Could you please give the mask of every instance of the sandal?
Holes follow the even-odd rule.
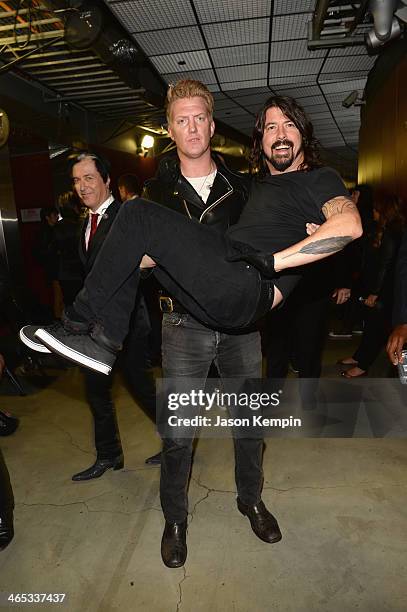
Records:
[[[362,373],[352,375],[350,372],[352,370],[348,370],[346,371],[342,371],[340,375],[345,378],[348,379],[352,379],[356,378],[363,377],[367,376],[367,371],[363,371]]]

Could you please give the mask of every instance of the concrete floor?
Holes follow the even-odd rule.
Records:
[[[15,540],[0,555],[0,592],[66,593],[63,611],[210,612],[337,612],[394,612],[407,610],[407,495],[407,448],[406,439],[269,439],[264,459],[265,482],[263,499],[279,520],[284,540],[271,546],[255,538],[248,521],[236,509],[231,440],[201,439],[197,448],[190,487],[189,552],[185,568],[169,570],[161,563],[160,546],[163,522],[158,495],[159,469],[144,466],[144,458],[160,449],[154,428],[118,381],[114,390],[125,455],[125,470],[107,473],[100,479],[85,483],[72,483],[71,475],[93,463],[90,416],[82,394],[82,380],[78,369],[64,371],[49,388],[25,397],[2,397],[2,405],[21,418],[20,428],[12,437],[0,439],[15,489]],[[36,609],[48,609],[50,605],[41,604]]]

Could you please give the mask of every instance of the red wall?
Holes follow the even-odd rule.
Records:
[[[10,149],[11,153],[10,162],[15,198],[16,209],[18,214],[24,266],[26,275],[26,283],[38,300],[44,304],[52,304],[52,295],[49,287],[47,287],[42,269],[36,262],[32,254],[33,243],[39,228],[39,222],[22,223],[20,210],[24,208],[41,208],[55,205],[56,197],[53,186],[52,165],[48,152],[48,142],[26,133],[19,132],[12,135],[10,141]],[[93,145],[90,149],[105,157],[111,164],[111,179],[114,195],[118,197],[116,190],[117,178],[124,173],[133,173],[137,175],[141,184],[155,174],[157,164],[155,158],[145,158],[119,151]],[[28,149],[32,149],[32,153],[24,153]]]
[[[105,147],[95,146],[89,148],[106,158],[111,163],[111,185],[113,188],[114,194],[117,198],[119,194],[115,191],[118,177],[122,174],[127,173],[134,173],[138,178],[141,185],[155,174],[157,167],[157,162],[155,158],[146,157],[146,158],[120,151],[114,150]]]
[[[51,167],[48,151],[48,145],[47,141],[39,139],[21,133],[12,135],[10,141],[10,162],[16,209],[18,217],[26,284],[41,303],[51,304],[51,290],[47,287],[42,269],[36,262],[32,255],[33,244],[39,227],[39,222],[21,223],[21,209],[30,208],[39,208],[53,206],[55,202],[53,187]],[[25,154],[21,152],[23,146],[29,149],[34,149],[32,153]]]

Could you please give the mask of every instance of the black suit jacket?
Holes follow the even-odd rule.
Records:
[[[85,238],[86,230],[88,223],[88,216],[85,220],[82,227],[79,249],[79,255],[83,266],[84,274],[84,278],[88,275],[92,268],[105,239],[107,236],[120,208],[120,203],[114,200],[109,206],[99,223],[88,250],[86,250]],[[150,332],[151,328],[149,314],[141,290],[139,290],[137,296],[130,326],[131,333],[140,336],[145,336]]]

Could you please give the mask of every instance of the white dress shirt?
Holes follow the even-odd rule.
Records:
[[[91,215],[96,214],[98,215],[97,223],[99,224],[103,216],[110,205],[114,200],[114,198],[111,194],[94,212],[89,210],[88,221],[85,233],[85,241],[86,249],[88,249],[89,238],[90,234],[91,226]]]

